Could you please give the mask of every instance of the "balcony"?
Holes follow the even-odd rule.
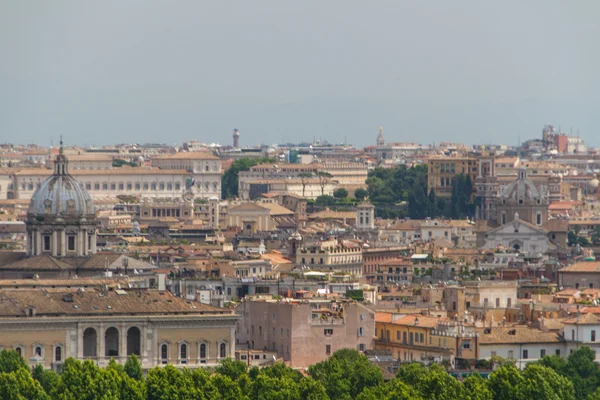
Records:
[[[343,325],[344,323],[344,319],[342,318],[338,318],[330,317],[324,318],[318,317],[320,318],[313,318],[311,321],[312,325],[320,325],[318,326],[327,325]]]

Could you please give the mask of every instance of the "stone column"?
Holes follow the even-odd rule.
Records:
[[[83,250],[84,252],[83,245],[83,233],[80,229],[77,233],[76,240],[76,246],[77,254],[78,256],[82,256],[84,255]]]
[[[41,240],[42,240],[41,236],[41,232],[39,229],[35,231],[36,240],[35,241],[36,246],[35,249],[35,255],[39,255],[41,254],[42,246]]]
[[[92,235],[91,251],[94,255],[96,252],[96,240],[97,236],[95,230]]]
[[[60,253],[60,255],[65,256],[67,252],[66,233],[64,229],[62,230],[61,230]]]
[[[121,324],[119,328],[119,363],[124,364],[127,358],[127,328],[125,325],[125,323],[121,323]]]
[[[55,229],[52,233],[52,239],[51,237],[52,242],[51,244],[52,252],[52,256],[57,256],[57,239],[58,237],[57,232]]]
[[[105,331],[106,327],[102,322],[99,327],[98,329],[97,327],[97,358],[99,363],[104,362],[105,358]]]
[[[83,359],[83,333],[82,326],[78,325],[76,329],[77,329],[77,352],[75,358],[78,359]],[[65,342],[67,346],[68,346],[68,342]]]
[[[87,256],[89,253],[89,244],[88,231],[87,229],[83,231],[83,236],[84,248],[83,246],[84,251],[84,255]]]

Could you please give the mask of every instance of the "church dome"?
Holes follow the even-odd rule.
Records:
[[[95,211],[92,199],[89,193],[81,183],[68,174],[67,166],[68,162],[66,158],[62,153],[62,147],[60,153],[56,158],[54,174],[43,181],[33,195],[29,205],[28,214],[35,216],[38,215],[59,215],[71,217],[79,217],[95,215]]]
[[[519,171],[519,178],[507,185],[502,192],[501,197],[505,199],[517,201],[522,200],[527,202],[532,201],[541,200],[543,196],[533,182],[527,179],[527,173],[525,168],[521,168]]]

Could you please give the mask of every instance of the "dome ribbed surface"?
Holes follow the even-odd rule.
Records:
[[[52,175],[42,182],[33,195],[30,203],[28,213],[36,215],[40,215],[57,214],[73,216],[94,215],[95,211],[92,199],[89,193],[81,183],[69,175]]]

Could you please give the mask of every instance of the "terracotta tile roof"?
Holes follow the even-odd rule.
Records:
[[[71,170],[70,173],[73,177],[77,178],[85,176],[95,176],[118,175],[189,175],[188,171],[181,169],[163,169],[152,167],[133,167],[123,166],[123,167],[99,170],[88,170],[82,169]],[[23,175],[27,176],[31,175],[42,176],[49,176],[52,174],[52,170],[44,168],[40,168],[36,169],[24,169],[16,171],[14,175]]]
[[[559,273],[569,272],[578,273],[591,273],[600,272],[600,262],[590,261],[592,262],[579,262],[558,270]]]
[[[568,230],[569,225],[569,221],[565,219],[554,219],[546,222],[543,226],[547,231],[554,232],[567,232]]]
[[[411,262],[407,259],[403,258],[398,258],[396,259],[391,259],[382,261],[378,264],[381,266],[410,266]]]
[[[563,341],[558,332],[544,332],[540,330],[531,328],[524,326],[514,326],[510,327],[478,328],[474,328],[474,331],[480,334],[479,339],[479,343],[482,345],[489,344],[487,345],[512,343],[554,343]],[[484,333],[489,329],[489,333]]]
[[[422,222],[418,221],[397,221],[389,227],[385,228],[387,230],[416,230],[420,229]]]
[[[293,261],[289,259],[284,257],[281,253],[282,252],[276,251],[268,252],[270,253],[265,253],[260,257],[265,260],[269,260],[274,267],[277,264],[295,263]]]
[[[587,314],[583,314],[579,317],[577,317],[565,320],[564,319],[563,323],[566,324],[587,325],[598,324],[600,323],[600,316],[599,318],[596,314],[590,313],[585,313]]]
[[[0,290],[0,317],[14,317],[27,315],[27,309],[34,306],[36,316],[52,316],[63,315],[72,316],[95,315],[112,315],[137,313],[142,314],[165,314],[228,313],[232,313],[228,310],[182,299],[175,296],[168,291],[138,290],[101,291],[92,289],[81,291],[62,290],[52,291],[39,289],[25,290]]]
[[[8,270],[31,271],[54,271],[78,269],[102,271],[106,269],[106,263],[107,261],[110,269],[122,268],[120,258],[128,257],[128,269],[147,269],[155,267],[143,261],[132,258],[119,253],[99,253],[86,257],[53,257],[49,255],[44,255],[29,257],[20,252],[21,257],[11,262],[0,264],[0,269]]]
[[[396,325],[430,328],[436,328],[439,322],[447,320],[446,318],[431,317],[418,314],[410,314],[393,320],[393,313],[378,312],[376,315],[376,322],[390,323]]]
[[[259,203],[258,205],[269,210],[270,211],[270,215],[274,216],[277,215],[294,215],[294,212],[278,204],[274,203]]]
[[[392,314],[390,313],[381,312],[377,312],[375,318],[376,322],[390,323],[392,320]]]
[[[161,155],[152,157],[153,160],[219,160],[219,158],[215,156],[208,152],[196,151],[198,152],[181,152],[173,154]]]
[[[345,212],[347,211],[340,211],[324,210],[319,212],[308,215],[308,219],[345,219],[352,220],[356,219],[356,213],[351,211]]]
[[[546,319],[543,319],[543,326],[549,330],[554,331],[559,331],[563,329],[564,325],[562,320],[557,318],[550,318]]]
[[[592,307],[585,307],[580,311],[583,313],[589,313],[596,314],[600,314],[600,306],[596,306]]]

